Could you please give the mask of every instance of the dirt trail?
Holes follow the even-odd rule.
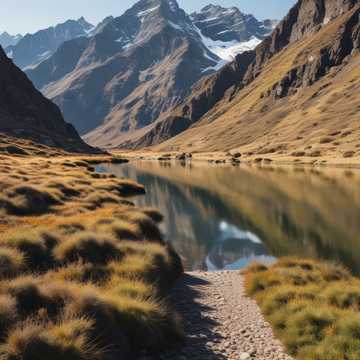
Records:
[[[279,341],[275,339],[271,327],[264,319],[257,304],[244,295],[244,281],[239,272],[230,272],[224,271],[211,273],[207,272],[195,272],[185,274],[175,287],[173,296],[178,310],[185,318],[185,328],[187,336],[185,346],[179,351],[162,355],[160,359],[173,360],[245,360],[249,359],[268,360],[293,360],[285,352],[283,347]]]

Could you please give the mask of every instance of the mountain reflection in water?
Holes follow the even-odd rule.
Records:
[[[342,262],[356,274],[360,274],[359,236],[360,232],[360,171],[329,168],[320,169],[300,167],[219,166],[197,163],[185,166],[175,162],[171,163],[136,161],[123,165],[103,165],[101,170],[111,172],[120,177],[128,177],[145,185],[147,192],[146,196],[135,199],[137,204],[159,208],[166,217],[162,229],[167,239],[182,257],[188,270],[205,269],[213,270],[242,268],[255,259],[264,262],[273,262],[276,257],[288,255],[302,257],[321,258]]]

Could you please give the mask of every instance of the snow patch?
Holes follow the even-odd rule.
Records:
[[[158,6],[142,11],[137,14],[137,16],[141,18],[142,17],[144,17],[153,12],[157,10],[160,6],[161,5],[156,5]]]
[[[52,52],[50,51],[46,51],[38,55],[38,58],[41,59],[45,59],[49,57],[50,55],[51,57]]]
[[[227,42],[219,40],[213,40],[207,37],[202,34],[200,29],[194,26],[196,31],[200,37],[202,42],[209,52],[214,54],[222,60],[218,64],[213,67],[207,68],[203,70],[203,72],[211,70],[218,70],[228,62],[233,61],[237,55],[242,53],[246,51],[253,50],[257,45],[261,43],[260,39],[254,36],[248,41],[244,42],[239,42],[234,40]]]
[[[253,36],[249,41],[243,42],[232,41],[230,42],[222,42],[220,40],[217,44],[209,46],[209,49],[222,59],[229,61],[234,60],[237,55],[247,51],[253,50],[258,45],[262,42],[260,39]]]

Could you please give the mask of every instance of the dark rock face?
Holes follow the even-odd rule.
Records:
[[[308,62],[298,67],[293,68],[281,81],[277,83],[267,92],[266,96],[271,96],[275,98],[281,98],[293,93],[299,88],[309,86],[316,82],[328,73],[334,67],[342,65],[346,65],[346,59],[355,51],[360,51],[360,9],[357,9],[341,29],[338,37],[331,47],[321,49],[320,54],[310,56]]]
[[[256,60],[249,68],[244,80],[246,84],[250,82],[259,74],[263,65],[274,55],[293,42],[298,41],[319,31],[324,25],[350,10],[354,5],[358,3],[358,0],[299,0],[297,4],[290,10],[288,14],[280,23],[276,28],[270,37],[266,38],[256,49]]]
[[[73,40],[65,42],[59,47],[51,58],[42,62],[34,69],[30,69],[26,70],[26,74],[32,79],[35,86],[39,89],[43,88],[45,85],[58,80],[67,74],[74,70],[81,56],[88,45],[90,40],[86,37],[82,37]]]
[[[175,114],[159,123],[156,127],[135,142],[127,142],[124,147],[134,148],[158,144],[184,131],[198,121],[213,108],[216,103],[225,98],[231,100],[232,96],[252,82],[261,72],[264,65],[276,54],[291,44],[314,34],[331,21],[348,12],[360,4],[359,0],[299,0],[275,29],[272,34],[268,37],[253,51],[237,56],[236,60],[198,85],[193,93],[181,106],[176,109]],[[353,10],[354,14],[341,29],[339,36],[330,48],[322,48],[319,55],[309,57],[308,62],[293,69],[278,83],[263,96],[285,97],[300,87],[310,85],[322,77],[333,67],[342,64],[351,53],[359,48],[359,23],[359,10]]]
[[[106,146],[117,146],[122,136],[147,126],[180,103],[183,98],[190,94],[192,85],[205,75],[213,72],[220,59],[209,51],[202,42],[197,30],[188,15],[180,8],[175,0],[141,0],[121,16],[107,22],[95,36],[85,40],[77,39],[63,44],[52,57],[27,73],[37,87],[58,104],[69,121],[73,123],[83,135],[101,126],[86,137],[90,142]]]
[[[0,131],[16,137],[27,138],[31,139],[49,146],[60,147],[73,152],[90,152],[95,151],[83,142],[73,127],[73,126],[65,122],[58,107],[48,100],[39,92],[34,87],[24,73],[15,66],[11,60],[7,58],[2,48],[0,46],[0,96],[1,100],[0,107]]]
[[[177,108],[175,114],[157,123],[155,127],[135,142],[129,142],[121,145],[125,148],[137,148],[151,146],[162,142],[184,131],[199,120],[205,114],[220,100],[227,94],[231,96],[231,88],[236,86],[242,79],[249,65],[255,59],[255,52],[251,51],[238,55],[234,62],[223,67],[219,72],[203,81],[193,89],[193,94],[186,103]]]
[[[94,26],[88,23],[83,17],[77,20],[69,20],[62,24],[39,31],[34,34],[27,34],[15,45],[7,47],[5,50],[8,56],[12,58],[15,64],[21,68],[35,65],[48,58],[52,55],[63,42],[83,36],[87,36],[87,34]]]
[[[114,20],[114,17],[112,16],[108,16],[103,20],[95,27],[88,33],[90,34],[88,35],[93,36],[101,32],[105,27],[108,24]]]
[[[10,34],[6,32],[2,32],[4,33],[0,34],[0,46],[2,46],[4,48],[8,46],[16,45],[22,38],[22,35],[18,34],[19,35],[10,35]]]
[[[229,8],[225,8],[220,6],[208,5],[199,12],[194,12],[191,16],[194,23],[201,31],[203,35],[215,41],[218,40],[225,42],[235,41],[242,42],[247,41],[254,37],[261,39],[270,34],[277,22],[271,20],[259,21],[252,15],[243,14],[237,7]]]

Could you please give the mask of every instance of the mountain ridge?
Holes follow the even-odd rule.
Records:
[[[0,34],[0,46],[2,46],[4,48],[8,47],[6,46],[11,46],[15,45],[21,40],[23,36],[21,34],[13,35],[9,34],[8,32],[4,31],[4,32]]]
[[[225,96],[189,125],[185,131],[174,137],[170,136],[161,143],[160,141],[132,144],[138,147],[153,145],[155,149],[162,151],[176,150],[191,151],[206,151],[233,150],[239,151],[246,156],[290,157],[295,161],[304,156],[314,162],[325,156],[347,159],[357,155],[359,146],[358,140],[359,132],[356,124],[360,103],[356,95],[360,85],[358,78],[359,53],[360,5],[358,1],[308,1],[298,1],[279,25],[270,38],[266,39],[254,52],[254,58],[241,81],[234,85],[231,93]],[[179,122],[188,122],[188,117],[184,116]],[[211,88],[206,91],[211,94]],[[191,104],[191,99],[186,103]]]
[[[82,17],[77,20],[67,20],[66,22],[38,31],[33,34],[26,34],[17,44],[4,48],[7,56],[11,57],[17,66],[23,69],[28,67],[35,66],[52,55],[63,42],[82,36],[87,36],[88,32],[95,27]]]
[[[210,78],[203,84],[176,110],[172,116],[158,124],[156,131],[149,132],[136,142],[124,144],[124,147],[136,148],[156,145],[165,142],[155,148],[166,150],[183,148],[180,144],[189,151],[191,147],[204,151],[208,148],[219,150],[222,145],[216,144],[220,136],[216,138],[215,131],[231,135],[232,141],[222,142],[223,149],[227,149],[245,144],[250,144],[252,137],[238,125],[247,122],[246,118],[254,119],[254,115],[250,115],[252,109],[256,107],[256,102],[245,116],[243,109],[235,113],[229,109],[236,106],[237,101],[245,104],[245,98],[253,97],[251,85],[263,72],[263,68],[267,65],[272,58],[294,44],[299,44],[307,39],[317,35],[322,28],[331,26],[334,21],[350,11],[357,5],[359,1],[350,1],[300,0],[277,27],[270,37],[266,38],[255,50],[246,54],[247,59],[253,57],[245,70],[238,71],[235,65],[242,62],[243,54],[238,56],[235,61]],[[291,94],[289,83],[296,82],[298,71],[309,80],[311,84],[322,78],[327,73],[326,52],[323,56],[303,58],[311,62],[310,66],[304,66],[296,63],[296,58],[287,63],[288,71],[275,67],[273,72],[267,71],[267,78],[262,77],[265,85],[269,83],[270,93],[281,98]],[[216,87],[226,77],[235,79],[227,83],[220,89],[223,96],[219,98],[213,95],[220,90]],[[265,112],[276,116],[270,112],[272,105],[264,104],[262,112],[258,113],[259,118],[263,118]],[[259,95],[259,104],[265,98],[269,89],[264,88]],[[235,124],[225,116],[229,112],[240,124]],[[194,138],[205,138],[203,144]],[[276,72],[280,71],[284,75],[277,78]],[[210,142],[208,132],[210,128],[212,133]],[[225,123],[233,130],[226,130]],[[190,126],[195,129],[185,132]],[[295,88],[301,87],[302,83],[298,83]],[[326,31],[320,36],[326,38]],[[267,130],[264,126],[264,139]],[[203,124],[204,134],[200,132]],[[332,52],[342,51],[340,46],[338,50]],[[184,132],[176,138],[176,134]],[[256,132],[260,137],[259,128]],[[338,26],[342,26],[346,29],[346,24]],[[292,61],[295,65],[292,70]],[[250,121],[249,128],[253,127]],[[244,100],[238,100],[243,96]],[[272,124],[276,121],[272,118]],[[192,144],[190,147],[184,144]]]
[[[176,1],[168,0],[141,0],[122,15],[107,22],[96,35],[87,39],[77,39],[64,43],[51,57],[32,69],[26,71],[33,82],[47,96],[56,102],[70,121],[75,124],[82,134],[86,134],[85,139],[97,146],[115,147],[129,139],[138,137],[161,118],[165,117],[191,93],[191,87],[199,80],[215,72],[228,61],[214,53],[209,47],[200,29],[195,26],[193,20],[181,9]]]

